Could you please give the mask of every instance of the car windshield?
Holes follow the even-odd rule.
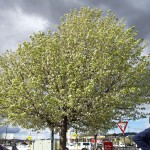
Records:
[[[91,145],[88,143],[83,143],[83,145]]]
[[[80,144],[82,143],[78,143],[78,146],[82,145]]]

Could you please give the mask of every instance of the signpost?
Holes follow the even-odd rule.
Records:
[[[29,141],[33,140],[32,139],[32,136],[28,136],[27,139]],[[30,144],[30,150],[32,149],[31,146],[31,142],[29,142]]]
[[[75,139],[76,139],[78,135],[76,134],[78,133],[74,133],[73,136]]]
[[[119,127],[123,134],[124,140],[124,145],[125,143],[125,138],[124,133],[128,124],[128,122],[118,122],[117,125]]]
[[[76,150],[78,150],[78,136],[77,131],[76,129],[76,133],[73,134],[73,136],[76,140]]]
[[[30,141],[33,139],[31,138],[33,137],[29,136],[26,138]]]

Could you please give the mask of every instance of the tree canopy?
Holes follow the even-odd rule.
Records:
[[[35,33],[30,37],[30,41],[20,44],[15,52],[8,51],[0,57],[0,113],[9,120],[13,124],[28,128],[40,129],[45,127],[56,128],[61,131],[63,139],[67,128],[75,124],[80,124],[98,129],[124,116],[133,119],[141,117],[139,110],[139,105],[149,102],[149,90],[150,84],[148,79],[150,72],[147,68],[149,64],[148,60],[149,56],[140,56],[145,46],[143,40],[137,38],[137,33],[134,27],[127,28],[123,19],[119,21],[113,13],[109,11],[106,16],[102,16],[102,11],[97,9],[81,8],[79,11],[75,10],[61,18],[61,23],[58,27],[57,32],[51,32],[45,33],[43,32]]]

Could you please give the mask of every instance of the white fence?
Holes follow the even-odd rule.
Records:
[[[33,142],[32,145],[32,150],[51,150],[51,140],[37,140]],[[58,142],[60,141],[54,140],[53,150],[59,150],[59,143]]]

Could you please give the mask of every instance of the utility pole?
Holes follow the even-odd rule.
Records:
[[[78,150],[78,132],[76,127],[76,134],[75,132],[76,136],[76,150]]]
[[[5,143],[6,145],[7,138],[8,128],[8,124],[6,126],[6,130],[5,139]]]
[[[54,129],[52,127],[51,132],[51,150],[54,150]]]

